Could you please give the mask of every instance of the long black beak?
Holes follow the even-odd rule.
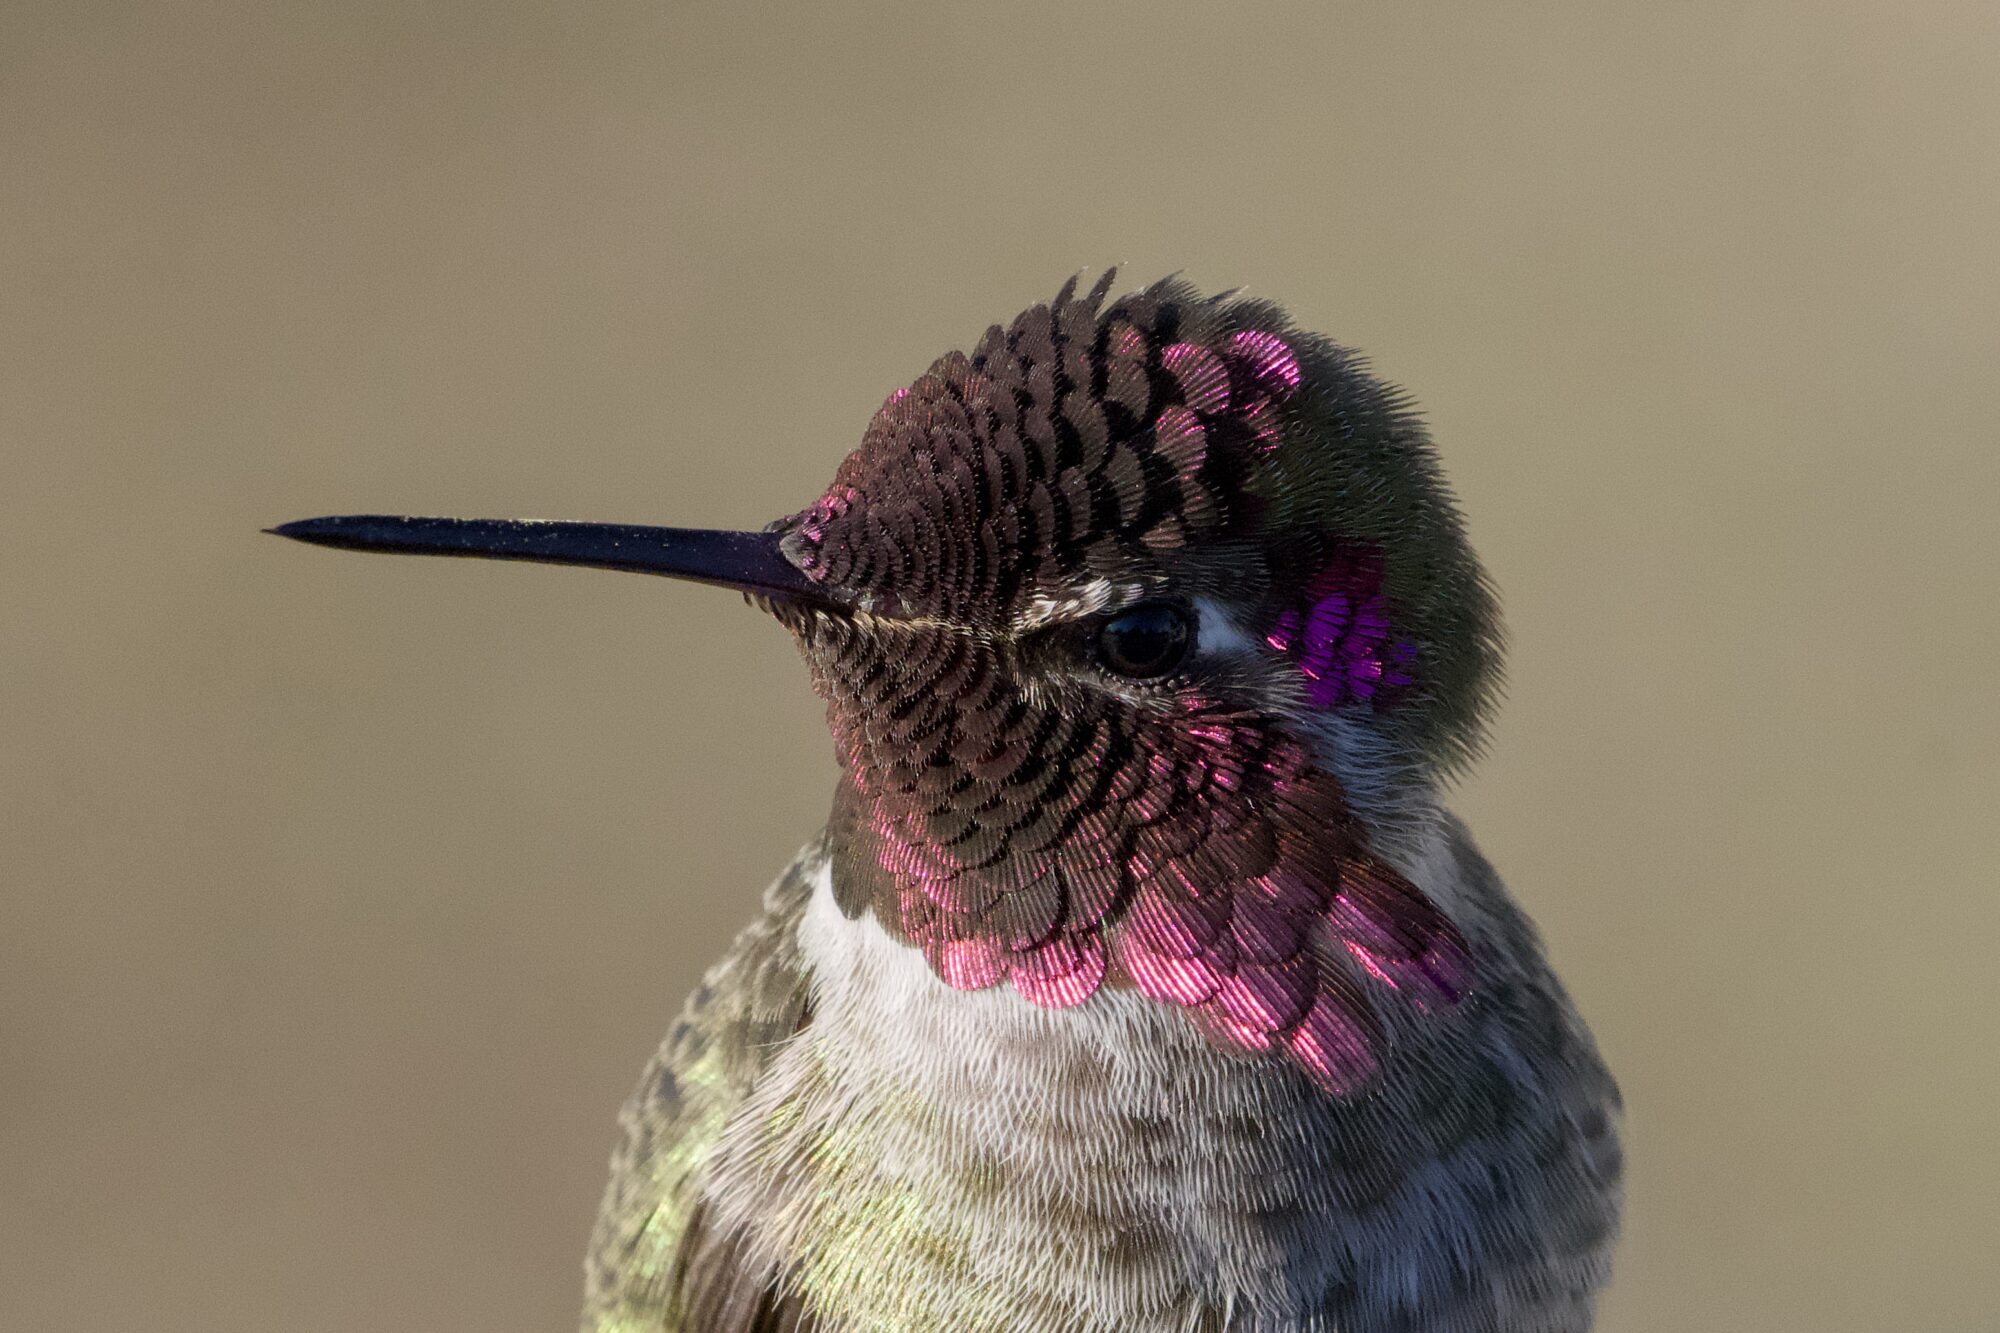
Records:
[[[305,519],[266,530],[272,533],[317,545],[356,550],[514,560],[595,567],[666,576],[773,597],[833,606],[838,602],[785,558],[779,547],[780,534],[555,521],[467,519],[354,515]]]

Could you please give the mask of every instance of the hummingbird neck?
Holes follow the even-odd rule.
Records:
[[[1450,1272],[1443,1252],[1483,1241],[1425,1221],[1437,1209],[1431,1190],[1459,1188],[1433,1160],[1441,1127],[1494,1121],[1457,1102],[1491,1090],[1483,1064],[1465,1087],[1436,1083],[1440,1031],[1432,1014],[1391,1013],[1389,1037],[1403,1061],[1366,1098],[1331,1099],[1279,1062],[1245,1060],[1218,1048],[1178,1014],[1129,990],[1107,988],[1073,1009],[1040,1007],[1006,987],[957,991],[870,915],[850,916],[836,902],[833,866],[822,858],[797,934],[815,1015],[739,1113],[717,1159],[709,1195],[750,1243],[789,1265],[789,1280],[855,1327],[902,1330],[1060,1328],[1086,1333],[1175,1333],[1197,1308],[1246,1311],[1237,1328],[1303,1330],[1349,1271]],[[1496,903],[1464,870],[1464,854],[1447,821],[1399,871],[1483,934]],[[1412,1243],[1442,1247],[1437,1255],[1413,1256]]]
[[[1312,748],[1315,761],[1339,781],[1350,811],[1372,848],[1392,860],[1420,860],[1441,836],[1441,827],[1447,819],[1435,774],[1428,765],[1413,757],[1401,739],[1380,729],[1375,719],[1326,714],[1300,721],[1300,731]]]

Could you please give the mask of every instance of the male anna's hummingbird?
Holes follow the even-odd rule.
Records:
[[[763,914],[703,981],[631,1098],[588,1260],[585,1329],[619,1333],[1566,1333],[1588,1328],[1618,1219],[1617,1092],[1524,916],[1440,799],[1440,786],[1476,751],[1500,653],[1495,607],[1417,416],[1349,352],[1292,326],[1275,306],[1167,282],[1104,304],[1110,275],[1080,299],[1073,284],[891,395],[818,502],[758,534],[579,524],[358,517],[311,519],[275,531],[328,546],[575,563],[654,573],[739,588],[794,635],[826,706],[842,773],[830,821],[765,896]]]

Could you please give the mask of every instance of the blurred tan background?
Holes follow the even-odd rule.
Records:
[[[339,2],[11,3],[0,17],[0,1328],[26,1330],[537,1330],[569,1327],[616,1107],[695,978],[823,812],[833,771],[817,707],[781,633],[727,596],[650,580],[527,567],[336,556],[258,535],[273,521],[369,509],[755,526],[812,498],[884,393],[1081,269],[1251,287],[1372,357],[1425,404],[1511,616],[1513,686],[1489,758],[1457,800],[1540,923],[1630,1098],[1631,1205],[1608,1333],[2000,1330],[2000,884],[2000,521],[2000,7],[1965,4],[1105,5]]]

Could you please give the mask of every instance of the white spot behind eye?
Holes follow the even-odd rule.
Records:
[[[1239,626],[1219,602],[1206,598],[1196,598],[1193,603],[1196,618],[1195,635],[1196,652],[1203,655],[1249,656],[1259,651],[1259,642]]]

